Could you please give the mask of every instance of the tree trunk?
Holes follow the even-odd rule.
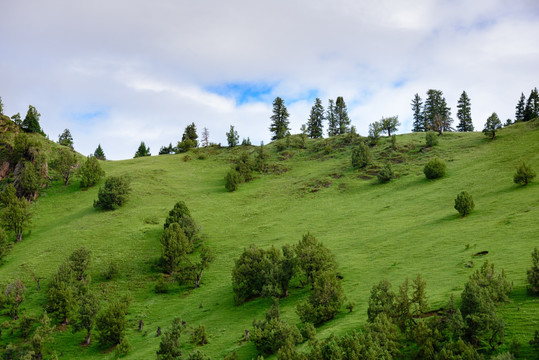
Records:
[[[195,289],[197,289],[199,287],[202,275],[203,270],[202,270],[197,274],[195,282]]]
[[[89,329],[87,329],[87,333],[85,341],[85,345],[88,345],[88,347],[91,343],[91,330]]]
[[[21,242],[22,238],[22,232],[16,232],[16,242]]]

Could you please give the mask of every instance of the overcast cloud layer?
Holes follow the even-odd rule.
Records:
[[[132,0],[54,1],[0,0],[0,93],[8,116],[20,112],[23,119],[30,103],[41,113],[41,125],[53,141],[66,127],[72,131],[76,150],[86,155],[92,153],[100,142],[109,159],[131,158],[142,140],[157,154],[161,146],[177,142],[187,125],[194,121],[200,134],[204,126],[210,130],[210,141],[226,145],[225,131],[234,124],[241,138],[250,138],[253,143],[268,142],[272,100],[277,96],[283,97],[289,110],[292,132],[296,134],[307,119],[315,97],[320,97],[326,107],[329,98],[344,97],[353,123],[362,135],[366,135],[368,124],[385,116],[398,115],[402,124],[399,133],[411,131],[411,100],[416,92],[423,98],[429,88],[442,90],[455,118],[457,100],[464,89],[471,96],[473,124],[480,131],[491,112],[497,112],[501,119],[514,118],[514,109],[522,91],[527,97],[532,88],[539,85],[539,4],[538,0],[422,1],[297,0],[249,1],[154,1]]]

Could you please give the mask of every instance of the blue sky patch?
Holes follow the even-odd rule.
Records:
[[[69,114],[71,118],[80,122],[84,122],[92,120],[103,117],[107,115],[107,112],[104,110],[97,110],[93,111],[72,112]]]
[[[238,105],[242,105],[246,103],[255,102],[267,102],[274,88],[274,84],[258,83],[250,83],[246,82],[244,83],[240,82],[238,83],[228,83],[206,87],[206,90],[225,97],[235,99]]]

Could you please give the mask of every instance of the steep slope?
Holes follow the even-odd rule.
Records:
[[[365,323],[367,303],[371,287],[384,277],[397,286],[407,277],[412,278],[420,272],[426,281],[430,307],[435,309],[445,305],[450,294],[459,297],[465,282],[474,269],[465,266],[472,260],[476,269],[486,259],[507,272],[508,278],[514,282],[513,301],[501,309],[508,326],[508,338],[515,336],[525,344],[539,327],[539,299],[525,295],[526,270],[531,264],[530,253],[537,243],[539,208],[539,179],[525,187],[515,185],[511,178],[520,159],[526,160],[539,172],[539,125],[537,121],[515,125],[502,131],[494,142],[479,133],[447,133],[441,137],[439,146],[430,151],[421,150],[425,134],[397,135],[397,151],[390,150],[388,138],[375,147],[377,165],[359,174],[350,167],[350,146],[339,145],[339,141],[309,140],[306,149],[289,149],[287,154],[277,151],[278,144],[267,146],[273,160],[289,170],[280,175],[263,175],[231,194],[225,190],[223,180],[231,161],[242,149],[200,150],[197,154],[157,156],[102,164],[108,175],[128,175],[132,180],[133,193],[128,204],[115,212],[98,212],[92,206],[98,187],[80,192],[77,181],[67,187],[54,183],[37,202],[31,234],[13,249],[0,266],[0,283],[6,283],[20,277],[28,288],[23,308],[30,314],[40,314],[45,301],[46,285],[60,263],[77,247],[84,245],[94,253],[91,271],[93,287],[99,289],[104,299],[115,298],[129,291],[131,298],[128,336],[132,349],[127,359],[154,358],[160,339],[155,337],[156,327],[167,328],[175,316],[181,316],[189,326],[205,325],[211,342],[201,349],[216,360],[235,350],[241,359],[256,358],[256,349],[251,342],[240,342],[245,329],[251,329],[253,319],[261,319],[272,301],[268,299],[259,299],[234,307],[230,277],[234,261],[248,244],[266,247],[298,242],[304,233],[311,232],[336,255],[346,295],[357,304],[353,313],[344,312],[317,330],[320,337],[345,333]],[[216,260],[204,276],[201,288],[187,291],[174,284],[168,294],[154,294],[153,289],[158,273],[154,265],[160,254],[159,239],[166,214],[179,199],[185,201],[216,254]],[[80,347],[85,334],[57,331],[47,349],[63,353],[65,358],[111,358],[96,343],[89,347]],[[299,322],[294,306],[308,294],[294,283],[289,297],[281,301],[282,317],[294,323]],[[422,172],[423,164],[435,154],[446,161],[448,170],[444,179],[427,181]],[[453,208],[454,197],[464,189],[474,197],[477,209],[469,216],[461,219]],[[389,158],[399,178],[382,185],[369,178]],[[120,275],[117,281],[106,281],[100,273],[112,259],[120,265]],[[41,292],[37,290],[30,271],[43,278]],[[1,344],[13,341],[15,335],[2,335]],[[473,253],[489,251],[486,257],[474,258]],[[144,321],[143,332],[136,331],[140,319]],[[524,345],[524,355],[531,347]]]

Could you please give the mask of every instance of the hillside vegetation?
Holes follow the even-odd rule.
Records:
[[[419,272],[426,281],[430,310],[445,307],[451,293],[458,299],[469,276],[487,260],[505,271],[514,288],[507,303],[500,308],[506,326],[506,340],[501,349],[509,349],[510,339],[515,338],[522,342],[521,357],[531,356],[533,349],[528,343],[539,326],[539,299],[526,293],[526,271],[531,265],[531,252],[539,243],[539,180],[522,187],[513,183],[515,168],[522,159],[539,171],[539,120],[516,124],[497,132],[495,141],[479,133],[444,133],[436,147],[425,148],[425,133],[396,135],[396,149],[392,148],[390,138],[383,138],[372,150],[374,163],[359,171],[351,167],[351,152],[358,139],[347,135],[318,140],[307,139],[305,150],[297,136],[265,146],[275,170],[272,174],[260,175],[234,192],[226,191],[224,178],[235,158],[243,151],[255,152],[257,147],[241,146],[229,149],[199,148],[185,154],[156,156],[100,163],[108,175],[124,175],[130,178],[133,191],[127,204],[116,211],[99,211],[93,208],[99,186],[81,192],[77,180],[66,186],[57,181],[45,189],[34,205],[33,224],[21,243],[16,244],[0,265],[0,284],[6,284],[20,278],[28,288],[21,309],[39,319],[46,301],[47,284],[59,265],[77,248],[84,246],[92,251],[91,284],[107,300],[130,296],[127,336],[132,347],[125,359],[154,359],[161,338],[156,337],[157,328],[166,329],[178,315],[191,327],[205,325],[210,342],[201,348],[210,358],[219,359],[235,351],[240,359],[256,358],[257,352],[254,343],[241,341],[255,319],[262,319],[272,303],[271,298],[258,298],[235,307],[231,283],[231,273],[235,260],[250,243],[262,248],[297,243],[308,231],[335,254],[346,298],[356,303],[353,313],[342,309],[338,316],[317,329],[317,337],[323,339],[331,334],[342,335],[365,325],[370,289],[382,279],[390,280],[395,289],[408,277],[411,281]],[[205,273],[199,289],[189,289],[172,282],[169,293],[156,295],[154,288],[161,271],[155,266],[161,253],[160,238],[168,211],[180,200],[186,203],[217,259]],[[63,354],[64,359],[114,358],[114,353],[97,345],[83,346],[85,331],[72,334],[71,329],[58,326],[53,334],[54,340],[45,346],[45,353]],[[307,297],[308,290],[293,280],[289,296],[280,301],[281,316],[293,325],[299,321],[295,306]],[[424,164],[435,155],[447,163],[446,175],[441,179],[427,180],[422,172]],[[464,190],[473,196],[476,208],[469,216],[461,217],[453,208],[455,196]],[[397,178],[385,184],[379,184],[375,175],[389,161]],[[116,280],[107,280],[101,275],[111,261],[117,263],[120,272]],[[0,343],[4,345],[17,340],[18,332],[3,331]],[[188,335],[182,335],[186,355],[194,348],[188,341]],[[37,288],[32,273],[41,278],[41,292]],[[0,316],[0,322],[10,322],[9,316]],[[139,320],[144,322],[143,331],[137,331]]]

